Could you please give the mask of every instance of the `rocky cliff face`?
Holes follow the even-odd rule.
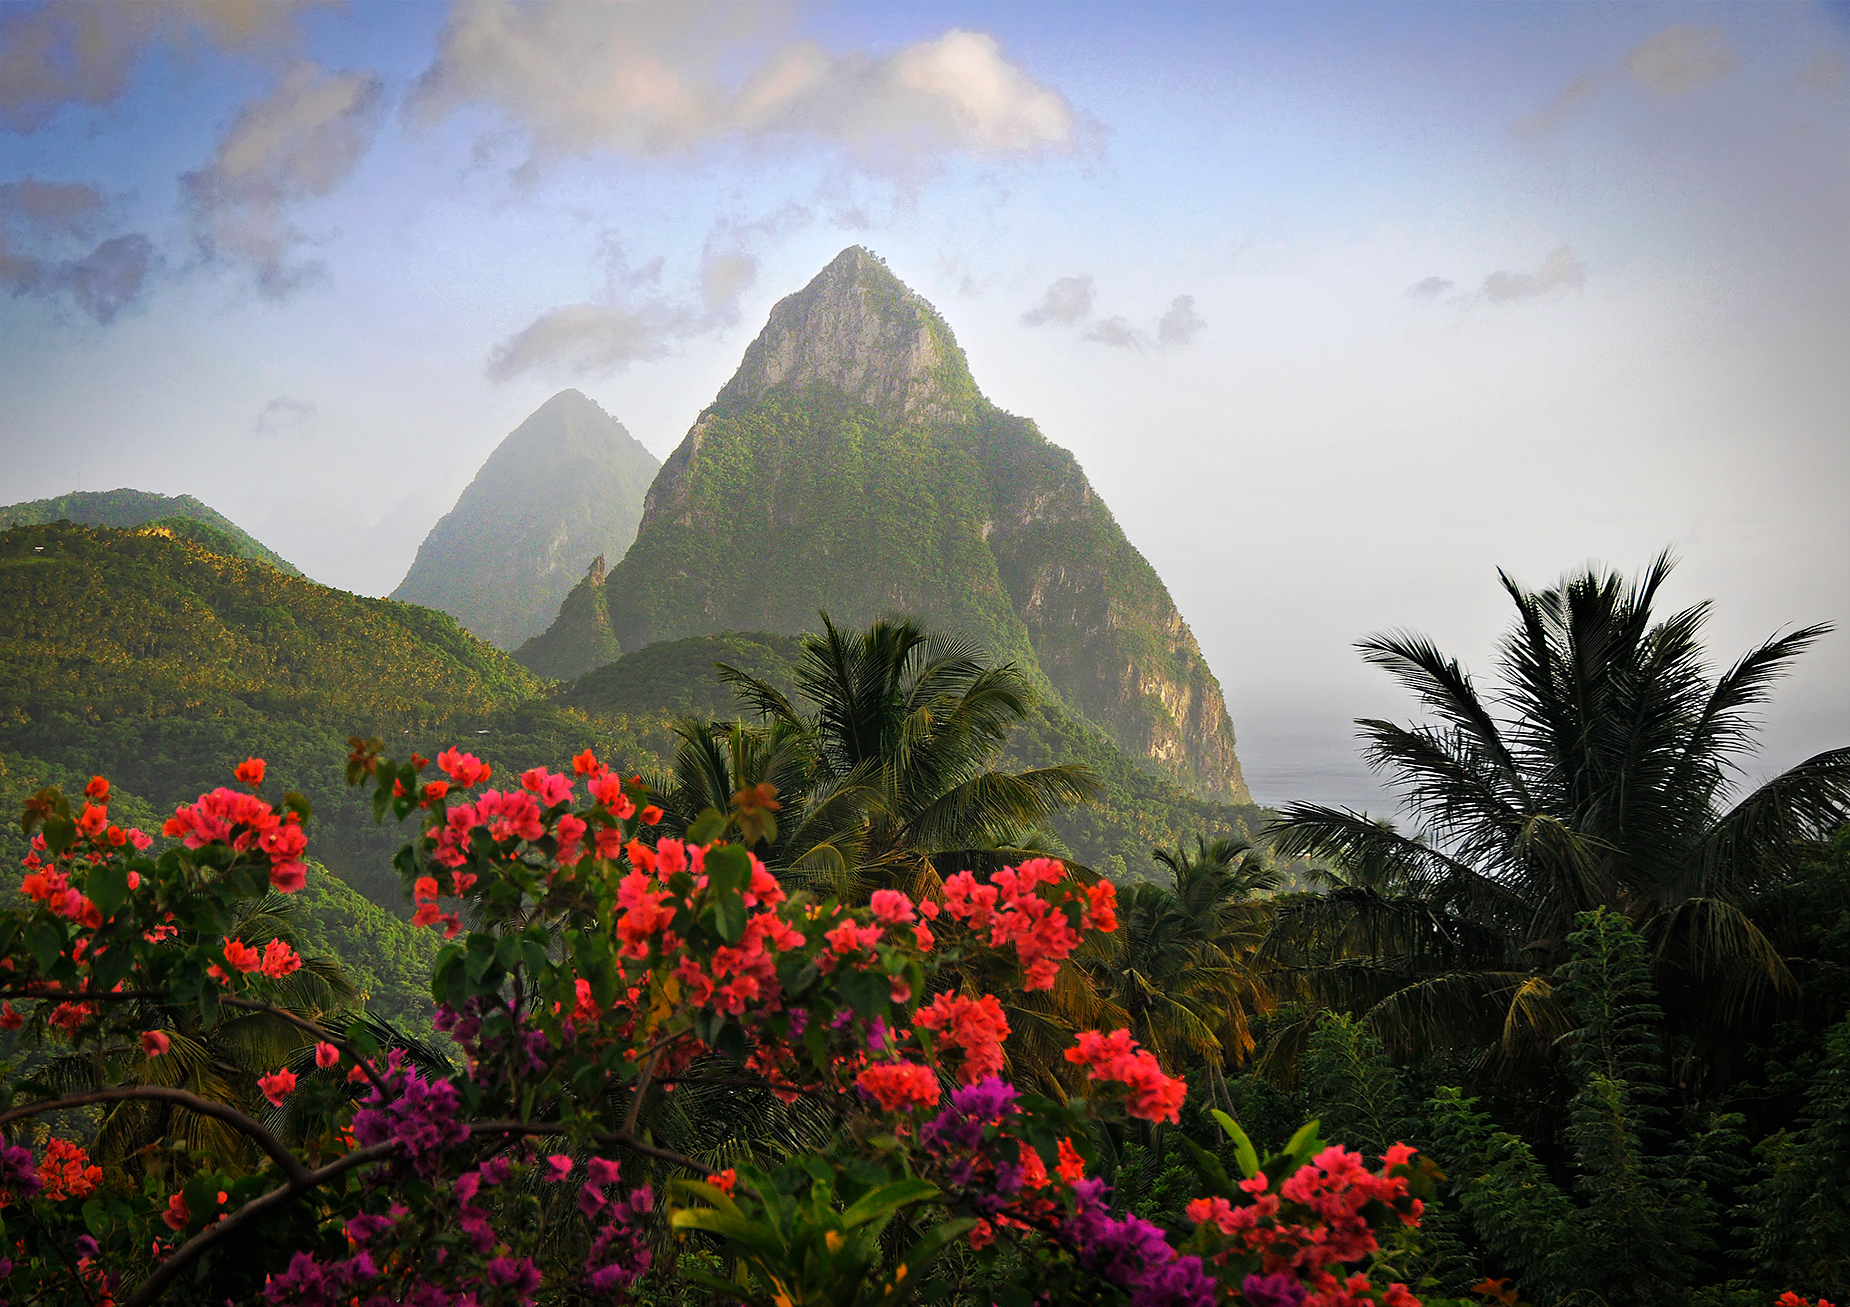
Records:
[[[809,286],[779,303],[736,374],[662,467],[648,493],[637,538],[605,585],[611,630],[626,651],[662,640],[729,630],[813,630],[818,608],[851,625],[892,609],[916,613],[940,628],[964,632],[1023,668],[1075,714],[1093,722],[1141,764],[1207,799],[1248,802],[1220,689],[1161,581],[1122,532],[1069,453],[1045,441],[1032,423],[1002,412],[982,398],[944,320],[865,249],[844,250]]]
[[[471,632],[503,649],[511,649],[546,629],[593,556],[619,557],[635,536],[645,493],[658,468],[657,460],[614,418],[577,390],[565,390],[551,399],[510,434],[486,461],[453,510],[435,525],[393,598],[448,611]]]

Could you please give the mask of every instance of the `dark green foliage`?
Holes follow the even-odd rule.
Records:
[[[51,524],[63,520],[91,526],[161,530],[195,540],[215,552],[262,562],[292,576],[301,576],[300,571],[210,507],[191,496],[166,496],[130,488],[101,492],[76,492],[60,497],[0,507],[0,528]]]
[[[1752,1190],[1744,1214],[1752,1241],[1752,1261],[1767,1287],[1799,1286],[1807,1293],[1839,1298],[1850,1293],[1850,1202],[1845,1193],[1850,1180],[1850,1018],[1846,1018],[1827,1037],[1822,1064],[1810,1075],[1806,1104],[1793,1130],[1776,1133],[1759,1149],[1767,1174]]]
[[[1582,1301],[1668,1303],[1708,1276],[1719,1217],[1719,1197],[1738,1176],[1737,1159],[1743,1147],[1739,1116],[1721,1116],[1687,1129],[1667,1144],[1657,1100],[1662,1097],[1661,1023],[1643,940],[1622,915],[1599,909],[1579,916],[1554,984],[1573,1018],[1571,1072],[1575,1088],[1563,1137],[1571,1156],[1574,1198],[1553,1178],[1528,1141],[1497,1128],[1457,1089],[1441,1089],[1431,1103],[1434,1154],[1451,1176],[1462,1208],[1495,1274],[1516,1277],[1525,1295],[1541,1306]]]
[[[416,928],[371,902],[322,868],[313,865],[304,888],[298,892],[291,926],[302,951],[335,959],[361,995],[365,1008],[407,1031],[427,1031],[432,1008],[430,977],[432,963],[443,942],[438,931]]]
[[[1319,1018],[1309,1038],[1301,1064],[1302,1088],[1306,1116],[1319,1122],[1322,1133],[1372,1157],[1380,1156],[1392,1143],[1417,1141],[1423,1130],[1403,1073],[1388,1060],[1379,1040],[1365,1025],[1341,1014],[1325,1013]]]

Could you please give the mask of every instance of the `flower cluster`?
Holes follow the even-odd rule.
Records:
[[[299,814],[292,810],[278,814],[258,796],[220,787],[188,804],[180,805],[163,826],[163,835],[179,838],[188,849],[198,849],[210,844],[224,844],[239,852],[259,851],[268,858],[270,886],[283,893],[296,893],[306,882],[306,865],[302,858],[308,844]],[[252,760],[257,765],[253,772],[247,762],[239,771],[262,778],[261,760]]]
[[[944,880],[945,912],[986,937],[991,948],[1013,945],[1024,971],[1023,989],[1042,990],[1051,988],[1060,965],[1080,943],[1085,928],[1108,933],[1116,928],[1115,887],[1104,879],[1085,887],[1070,879],[1062,862],[1041,857],[994,873],[987,884],[979,883],[971,872],[960,872]],[[1037,894],[1037,886],[1063,885],[1057,904]]]
[[[1065,1052],[1066,1061],[1086,1066],[1089,1080],[1121,1083],[1128,1091],[1127,1101],[1130,1114],[1145,1120],[1177,1123],[1187,1084],[1180,1078],[1167,1076],[1153,1055],[1139,1048],[1127,1030],[1120,1029],[1106,1035],[1096,1031],[1081,1032],[1077,1037],[1075,1047]]]
[[[1408,1194],[1413,1148],[1395,1143],[1383,1157],[1381,1171],[1370,1170],[1361,1155],[1335,1145],[1321,1150],[1276,1188],[1262,1170],[1237,1186],[1244,1200],[1238,1204],[1218,1195],[1189,1202],[1185,1215],[1202,1233],[1202,1244],[1216,1264],[1229,1264],[1235,1257],[1258,1263],[1246,1280],[1249,1300],[1303,1307],[1353,1307],[1378,1301],[1368,1277],[1341,1274],[1345,1266],[1364,1260],[1380,1248],[1376,1228],[1382,1212],[1410,1227],[1419,1226],[1423,1201]],[[1378,1299],[1388,1307],[1418,1307],[1418,1301],[1404,1284],[1391,1283]]]
[[[431,1177],[444,1150],[469,1139],[469,1126],[456,1119],[460,1103],[456,1088],[449,1081],[426,1081],[415,1068],[405,1064],[401,1050],[391,1051],[382,1079],[385,1093],[375,1085],[351,1120],[354,1137],[363,1148],[391,1142],[398,1145],[393,1164],[427,1180]]]

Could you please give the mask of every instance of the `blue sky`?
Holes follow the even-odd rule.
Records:
[[[1413,626],[1483,669],[1506,619],[1495,568],[1537,585],[1590,558],[1633,572],[1666,545],[1681,555],[1672,601],[1716,600],[1712,647],[1728,656],[1781,627],[1850,615],[1850,15],[1819,5],[709,5],[0,5],[0,495],[9,500],[122,485],[201,496],[323,581],[370,594],[393,588],[428,529],[503,435],[562,385],[581,387],[664,456],[725,380],[770,307],[848,243],[865,243],[946,313],[988,394],[1072,450],[1175,595],[1223,683],[1260,797],[1362,798],[1348,721],[1409,710],[1349,646],[1366,632]],[[1850,739],[1850,636],[1820,644],[1769,711],[1769,767]]]

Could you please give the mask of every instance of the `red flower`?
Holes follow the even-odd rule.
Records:
[[[266,768],[266,761],[260,758],[251,757],[236,767],[234,775],[238,781],[256,788],[262,784]]]
[[[652,826],[657,824],[662,820],[663,810],[658,806],[651,804],[643,808],[641,814],[641,821],[644,826]]]
[[[87,797],[100,803],[106,801],[110,790],[110,783],[106,778],[100,775],[95,775],[85,786],[84,792]]]
[[[185,1203],[183,1194],[175,1193],[169,1197],[167,1209],[162,1216],[162,1220],[171,1230],[178,1231],[185,1229],[192,1219],[191,1214]]]
[[[334,1045],[326,1041],[318,1041],[315,1050],[315,1058],[317,1067],[327,1069],[337,1065],[341,1058],[340,1050]]]
[[[594,753],[589,747],[572,759],[574,775],[596,775],[600,770],[600,765]]]
[[[855,1083],[887,1112],[894,1112],[935,1105],[939,1101],[940,1088],[935,1074],[927,1067],[905,1062],[870,1065],[858,1075]]]
[[[150,1059],[165,1055],[170,1049],[170,1037],[162,1031],[154,1030],[142,1033],[141,1039],[144,1055]]]
[[[237,971],[247,973],[256,970],[262,965],[263,955],[256,949],[246,945],[240,940],[232,939],[225,942],[224,950],[226,961]]]
[[[260,965],[263,974],[270,979],[280,979],[302,967],[302,960],[287,943],[279,939],[273,939],[265,947]]]
[[[283,1068],[267,1076],[260,1077],[257,1083],[265,1098],[274,1106],[280,1107],[296,1086],[297,1078],[291,1070]]]

